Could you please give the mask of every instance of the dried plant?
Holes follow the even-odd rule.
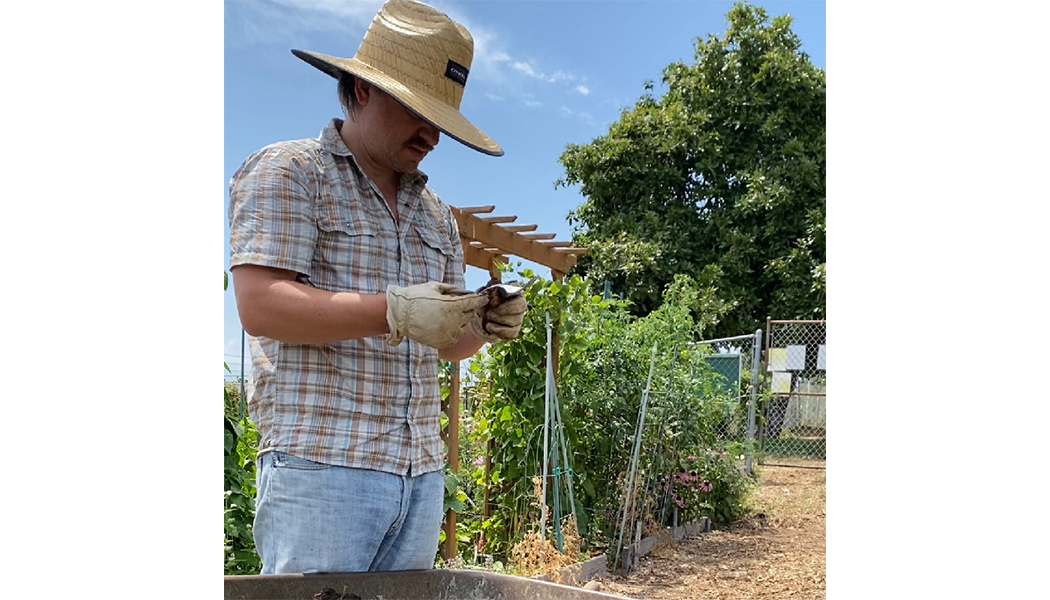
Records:
[[[550,541],[553,537],[550,526],[542,534],[537,527],[525,533],[521,541],[512,547],[511,560],[520,575],[527,577],[539,574],[553,574],[557,582],[561,583],[559,571],[562,567],[577,564],[582,542],[579,533],[575,515],[570,514],[562,520],[561,527],[563,551],[559,552],[556,546]],[[532,477],[534,497],[530,504],[539,508],[545,508],[539,500],[542,496],[542,478]]]

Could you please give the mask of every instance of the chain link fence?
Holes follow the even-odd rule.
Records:
[[[754,463],[774,465],[823,468],[826,454],[826,321],[770,320],[765,329],[746,335],[696,342],[694,346],[703,350],[707,366],[720,376],[716,387],[705,392],[720,416],[714,426],[714,432],[721,445],[738,443],[750,473]]]
[[[823,468],[826,455],[826,321],[790,321],[769,319],[766,328],[762,381],[758,404],[760,417],[758,421],[756,454],[761,464],[788,466],[813,466]]]
[[[717,404],[716,410],[720,417],[714,424],[715,436],[722,447],[738,442],[744,455],[747,470],[751,473],[756,427],[756,415],[755,410],[759,389],[754,383],[760,380],[761,343],[762,331],[758,330],[752,334],[697,342],[693,346],[704,351],[706,364],[718,375],[716,389],[708,391],[707,401]]]

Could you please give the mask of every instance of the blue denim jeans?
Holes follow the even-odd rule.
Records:
[[[254,535],[257,550],[262,560],[261,574],[414,570],[432,568],[436,557],[442,518],[444,475],[439,471],[417,476],[400,476],[383,472],[321,464],[279,452],[269,452],[259,457],[257,467],[257,493]]]

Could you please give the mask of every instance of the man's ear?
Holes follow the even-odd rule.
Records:
[[[369,102],[371,98],[371,93],[374,89],[371,83],[365,81],[359,77],[355,77],[355,82],[354,82],[357,101],[360,106],[366,106]]]

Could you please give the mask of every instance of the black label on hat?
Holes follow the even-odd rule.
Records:
[[[449,59],[446,71],[445,76],[462,85],[465,86],[469,70],[465,67]]]

